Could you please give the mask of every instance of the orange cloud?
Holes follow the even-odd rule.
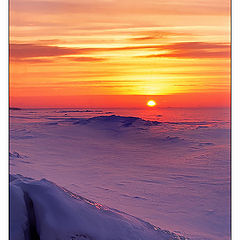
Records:
[[[88,57],[68,57],[64,59],[75,61],[78,62],[97,62],[101,61],[99,62],[106,60],[106,58],[89,57]]]
[[[42,57],[52,57],[68,55],[75,55],[100,52],[115,51],[138,50],[145,50],[149,49],[154,50],[165,50],[170,51],[170,53],[149,55],[145,57],[169,57],[192,58],[220,58],[224,57],[226,58],[230,56],[230,45],[225,43],[218,43],[196,42],[178,42],[173,44],[163,45],[143,45],[120,47],[112,47],[108,48],[104,47],[100,48],[75,48],[52,46],[47,45],[23,44],[10,44],[10,57],[13,59],[18,59]],[[103,58],[85,57],[77,57],[73,58],[68,58],[75,61],[100,61],[104,60]]]
[[[215,93],[219,101],[222,92],[229,93],[230,83],[230,0],[183,0],[179,1],[153,0],[88,0],[10,0],[10,96],[16,103],[27,104],[34,100],[37,106],[59,104],[63,106],[74,104],[74,98],[84,101],[91,101],[86,95],[112,95],[116,94],[149,95],[174,95],[184,93]],[[178,102],[180,98],[164,98],[171,105]],[[139,99],[126,97],[126,101],[133,101],[136,106]],[[215,101],[211,97],[207,97],[210,106]],[[99,99],[93,97],[92,103],[97,104]],[[188,98],[180,97],[186,99],[181,103],[188,105]],[[113,104],[118,102],[117,98],[112,98]],[[207,101],[203,103],[207,105]]]
[[[170,51],[167,53],[155,54],[144,56],[150,58],[156,57],[179,58],[230,58],[230,45],[225,43],[214,43],[194,42],[183,42],[179,43],[176,43],[168,45],[164,45],[159,47],[160,50],[165,50]]]
[[[10,57],[13,58],[24,58],[43,57],[61,56],[66,55],[71,55],[79,53],[79,50],[74,48],[67,48],[55,46],[49,46],[30,44],[10,44]]]
[[[50,14],[52,15],[57,14],[57,15],[66,13],[66,11],[73,14],[78,14],[91,13],[100,14],[113,13],[118,15],[129,14],[162,14],[187,14],[191,15],[195,14],[204,15],[220,15],[229,13],[230,5],[229,1],[221,0],[214,0],[210,1],[206,0],[192,0],[170,1],[160,0],[156,1],[152,0],[144,1],[134,0],[130,1],[126,0],[119,1],[113,0],[109,1],[101,0],[90,1],[80,0],[72,0],[67,2],[54,0],[50,1],[43,1],[39,0],[33,1],[28,1],[14,0],[10,8],[14,11],[27,12],[34,12],[42,14]]]

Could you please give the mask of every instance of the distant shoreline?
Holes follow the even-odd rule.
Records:
[[[21,108],[15,107],[10,107],[9,110],[23,110]]]

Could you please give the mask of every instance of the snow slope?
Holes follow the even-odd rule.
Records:
[[[10,174],[18,174],[35,179],[45,178],[69,190],[86,198],[110,207],[130,214],[161,228],[186,236],[194,240],[230,240],[230,134],[229,109],[161,109],[154,109],[27,109],[10,112]]]
[[[40,180],[36,180],[18,175],[10,175],[10,240],[26,240],[30,239],[53,240],[74,240],[137,240],[184,240],[185,238],[156,227],[146,222],[127,214],[104,206],[77,195],[65,189],[60,187],[45,179]]]

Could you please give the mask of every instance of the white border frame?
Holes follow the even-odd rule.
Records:
[[[240,17],[239,11],[240,11],[240,0],[232,0],[232,240],[238,240],[239,238],[240,199],[240,159],[239,155],[240,143],[239,139],[240,135],[240,98],[239,100],[240,95],[239,91],[240,91],[240,81],[239,77],[240,61],[239,57],[240,55],[240,33],[239,29]]]
[[[232,0],[232,46],[233,44],[232,53],[232,240],[238,240],[239,236],[240,200],[240,159],[239,155],[240,143],[240,92],[240,76],[239,72],[240,66],[240,58],[239,60],[240,52],[240,13],[239,15],[240,7],[240,0]],[[1,73],[0,101],[0,111],[1,115],[0,134],[1,138],[0,151],[1,156],[0,163],[0,187],[1,191],[0,216],[0,225],[1,239],[8,239],[8,11],[8,0],[3,0],[1,3],[0,13],[1,33],[0,53]]]
[[[0,128],[0,134],[1,138],[0,147],[0,158],[1,156],[0,163],[0,188],[1,194],[0,201],[0,225],[1,239],[8,239],[8,11],[9,13],[8,6],[8,0],[4,0],[1,2],[0,15],[1,30],[0,58],[1,73],[0,90],[0,117],[1,121]]]

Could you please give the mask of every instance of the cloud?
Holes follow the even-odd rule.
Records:
[[[105,58],[90,57],[82,56],[79,57],[79,55],[84,54],[90,54],[98,52],[117,51],[133,50],[137,50],[151,48],[157,48],[160,46],[156,45],[150,45],[146,46],[142,45],[134,46],[119,47],[105,48],[107,47],[99,48],[81,48],[61,47],[48,45],[28,44],[20,44],[12,43],[14,44],[10,44],[10,57],[12,60],[19,61],[25,59],[36,58],[57,57],[77,55],[76,57],[69,58],[69,60],[78,61],[103,61]]]
[[[168,29],[170,30],[151,30],[139,31],[133,34],[133,38],[132,36],[129,40],[133,42],[138,42],[152,40],[158,40],[156,41],[167,39],[178,36],[178,37],[187,36],[193,36],[193,34],[192,33],[180,32],[175,31]]]
[[[106,60],[106,58],[89,57],[88,57],[66,57],[68,58],[64,58],[66,59],[78,62],[97,62]]]
[[[198,51],[191,51],[193,52],[188,52],[184,53],[180,52],[174,53],[161,54],[149,55],[146,57],[151,58],[157,57],[174,58],[226,58],[230,57],[230,53],[227,51],[220,52],[216,52]]]
[[[106,60],[106,58],[87,56],[80,56],[86,54],[91,54],[105,52],[103,53],[116,51],[147,50],[156,51],[156,54],[151,54],[144,56],[140,56],[147,58],[157,58],[161,57],[174,58],[230,58],[230,44],[226,43],[219,43],[197,42],[178,42],[173,44],[161,45],[157,44],[149,45],[138,45],[118,47],[106,48],[107,47],[99,48],[80,48],[62,47],[45,45],[29,44],[14,44],[16,43],[10,45],[10,59],[13,61],[22,61],[36,63],[51,61],[50,57],[51,58],[55,57],[55,61],[59,57],[72,61],[81,62],[97,62]],[[164,53],[157,53],[157,51],[168,51]]]
[[[135,41],[139,41],[152,40],[159,39],[159,37],[155,36],[145,36],[141,37],[135,37],[130,39],[130,40]]]
[[[229,13],[230,5],[228,1],[222,0],[211,0],[213,1],[205,0],[189,0],[173,1],[157,0],[159,1],[152,0],[144,1],[134,0],[130,1],[126,0],[116,1],[110,1],[96,0],[92,1],[78,0],[71,1],[39,0],[32,1],[26,0],[25,1],[19,0],[12,0],[10,6],[12,11],[39,14],[47,14],[56,15],[68,13],[69,14],[86,14],[93,13],[96,15],[110,13],[118,15],[129,14],[133,15],[136,14],[158,14],[180,14],[191,15],[195,14],[204,15],[228,15]]]
[[[106,85],[106,84],[110,86],[110,85],[112,86],[117,85],[118,87],[122,85],[123,86],[129,85],[133,85],[137,84],[133,82],[129,82],[128,80],[86,80],[82,81],[76,80],[78,81],[63,81],[55,83],[54,84],[67,86],[68,85],[80,85],[95,86],[99,86],[101,85],[105,87]],[[145,81],[140,81],[137,83],[142,82],[142,83]]]
[[[29,44],[10,44],[10,57],[11,61],[20,62],[39,63],[52,62],[55,60],[60,59],[56,57],[61,57],[63,60],[63,56],[68,56],[84,54],[94,51],[97,51],[101,49],[81,48],[70,48],[54,46],[45,45]],[[103,61],[107,58],[90,57],[82,56],[80,57],[64,57],[65,60],[69,60],[79,62],[96,62]]]
[[[230,45],[226,43],[218,43],[200,42],[177,42],[177,43],[166,45],[162,45],[162,48],[168,48],[166,49],[177,50],[182,49],[186,50],[193,49],[221,49],[229,47]]]
[[[57,56],[70,55],[77,54],[79,51],[77,49],[73,48],[69,48],[54,46],[49,46],[30,44],[10,44],[10,57],[13,58],[24,58],[43,57],[50,57]]]
[[[150,58],[168,57],[166,58],[230,58],[230,44],[226,43],[218,43],[196,42],[179,42],[181,43],[177,43],[166,45],[162,45],[157,48],[159,50],[163,50],[168,51],[167,53],[153,54],[145,56],[141,56],[143,57]]]

